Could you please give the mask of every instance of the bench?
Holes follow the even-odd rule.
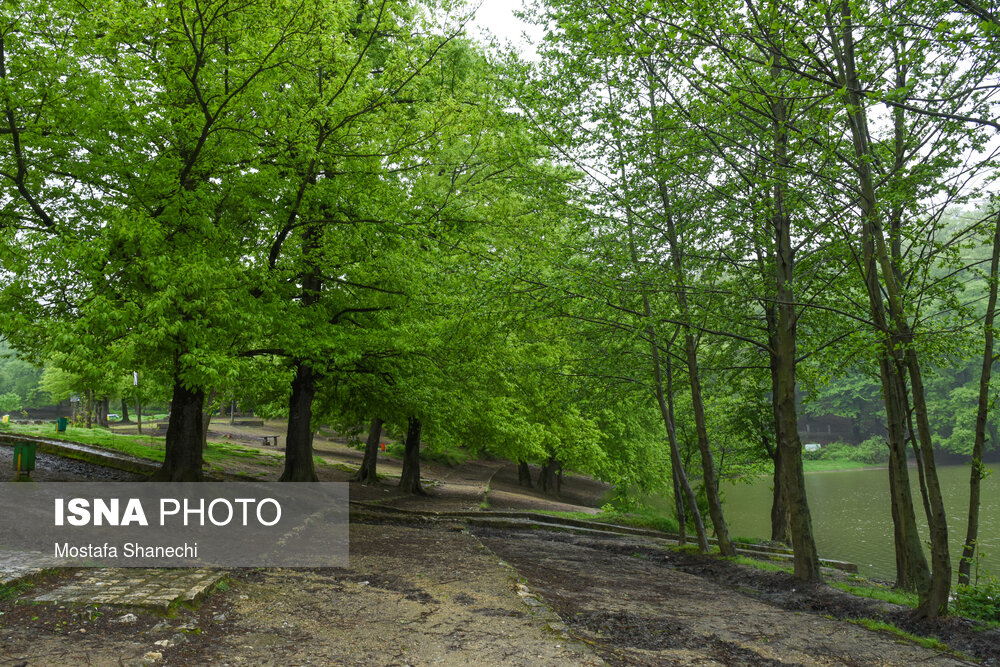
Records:
[[[263,446],[271,446],[271,442],[273,442],[273,446],[276,447],[278,446],[278,437],[280,436],[274,435],[264,435],[266,436],[261,436],[263,441]]]

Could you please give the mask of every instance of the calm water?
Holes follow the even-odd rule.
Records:
[[[888,472],[884,469],[807,473],[806,478],[807,494],[820,557],[856,562],[862,575],[890,581],[895,577],[893,531],[889,501]],[[770,534],[771,479],[767,477],[751,483],[727,484],[724,490],[726,519],[733,535],[767,539]],[[956,572],[967,525],[969,466],[940,466],[938,471],[948,519],[953,568]],[[997,473],[982,481],[979,539],[983,566],[994,574],[1000,574],[1000,477]],[[910,478],[918,521],[926,543],[927,534],[915,468],[910,468]]]

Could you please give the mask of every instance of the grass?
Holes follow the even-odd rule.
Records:
[[[639,528],[658,530],[663,532],[674,533],[678,532],[678,524],[674,518],[659,513],[651,509],[643,509],[636,512],[624,512],[606,508],[597,514],[591,514],[584,512],[558,512],[538,510],[533,510],[540,514],[585,521],[608,523]]]
[[[17,425],[10,430],[15,433],[21,433],[70,442],[90,445],[145,459],[163,461],[165,453],[165,437],[156,436],[121,434],[97,427],[91,429],[69,426],[65,433],[56,433],[54,425]],[[274,466],[281,465],[281,455],[274,452],[268,452],[227,442],[208,441],[204,454],[205,462],[218,462],[237,458],[254,459],[261,463]]]
[[[766,571],[793,573],[793,567],[781,565],[767,560],[761,560],[740,555],[732,557],[724,558],[724,560]]]
[[[873,619],[859,619],[850,621],[873,631],[882,632],[886,632],[915,643],[919,645],[933,650],[955,654],[948,646],[936,638],[930,637],[922,637],[907,632],[890,623]]]
[[[918,602],[917,595],[914,593],[896,590],[868,583],[859,585],[848,582],[828,581],[829,585],[833,587],[856,596],[880,600],[891,603],[915,608]]]
[[[151,436],[118,434],[102,428],[88,428],[69,426],[64,433],[57,433],[54,425],[18,425],[11,428],[12,432],[43,437],[50,439],[90,445],[109,449],[141,458],[163,461],[164,456],[164,439]]]

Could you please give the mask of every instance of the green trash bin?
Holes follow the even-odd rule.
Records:
[[[62,433],[66,432],[68,424],[68,418],[62,417],[57,420],[57,432]]]
[[[36,447],[35,443],[14,444],[13,461],[13,469],[18,472],[18,477],[22,474],[26,474],[35,469],[35,463]]]

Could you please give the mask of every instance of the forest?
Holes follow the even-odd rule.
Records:
[[[205,416],[234,401],[288,421],[283,481],[315,481],[311,441],[317,424],[390,431],[406,444],[403,487],[420,494],[418,447],[459,448],[544,467],[547,488],[562,468],[609,480],[621,493],[671,493],[680,519],[707,552],[706,525],[726,555],[733,549],[719,497],[720,478],[774,471],[773,539],[793,544],[797,579],[820,578],[804,481],[800,419],[809,413],[869,422],[890,479],[898,585],[919,592],[921,616],[946,614],[953,569],[970,572],[984,456],[998,448],[992,372],[1000,229],[995,196],[1000,10],[968,0],[792,0],[597,2],[538,0],[522,17],[546,31],[533,57],[469,36],[473,8],[446,0],[23,0],[0,8],[0,336],[4,341],[0,400],[8,411],[69,394],[171,404],[160,482],[201,480]],[[934,454],[953,453],[970,460],[970,525],[964,557],[952,562]],[[925,513],[931,546],[929,563],[915,521]],[[912,497],[908,479],[919,475],[921,498]]]

